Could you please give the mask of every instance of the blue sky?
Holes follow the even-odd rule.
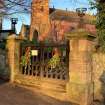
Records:
[[[73,11],[77,10],[75,9],[79,7],[84,7],[88,9],[88,11],[87,12],[92,14],[96,12],[97,11],[93,10],[95,11],[89,10],[90,5],[89,7],[89,3],[88,0],[50,0],[50,2],[49,6],[51,7],[55,6],[53,7],[66,10],[66,8],[71,11],[71,10]],[[16,26],[17,32],[18,34],[21,28],[21,25],[24,24],[28,24],[29,26],[30,22],[30,14],[16,14],[10,17],[12,17],[18,18],[18,20],[19,20],[17,25]],[[5,19],[3,23],[3,29],[10,29],[11,28],[11,24],[10,19]]]

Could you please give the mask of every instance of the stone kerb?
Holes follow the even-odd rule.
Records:
[[[6,47],[8,52],[7,53],[9,67],[10,73],[10,82],[12,82],[13,83],[15,79],[15,75],[19,72],[19,57],[20,53],[19,55],[20,50],[19,52],[20,48],[20,42],[22,41],[19,37],[14,34],[12,35],[10,35],[7,39],[7,46]]]
[[[92,68],[92,58],[93,42],[94,36],[90,35],[89,34],[89,33],[82,29],[77,29],[79,30],[74,30],[76,31],[69,33],[71,34],[67,34],[67,39],[71,40],[69,42],[70,46],[69,61],[69,78],[70,76],[69,83],[67,85],[67,91],[70,101],[71,101],[80,105],[90,105],[92,101],[93,97],[92,98],[93,91]]]

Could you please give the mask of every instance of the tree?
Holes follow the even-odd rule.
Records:
[[[98,5],[96,5],[98,13],[97,14],[97,22],[96,26],[98,30],[97,29],[98,35],[98,39],[101,50],[101,51],[105,52],[105,1],[103,0],[99,0],[95,3]]]
[[[7,15],[11,15],[15,13],[29,13],[31,10],[31,0],[0,0],[0,15],[2,16]]]
[[[94,0],[94,2],[91,2],[92,8],[96,8],[97,10],[97,16],[96,25],[97,31],[98,45],[99,47],[102,52],[105,52],[105,0]]]

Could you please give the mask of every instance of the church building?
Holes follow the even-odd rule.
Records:
[[[26,25],[22,25],[22,30],[21,28],[20,36],[23,37],[25,36],[32,41],[33,39],[37,39],[39,41],[46,41],[46,40],[57,43],[61,42],[65,40],[65,34],[70,32],[75,29],[77,29],[80,21],[80,18],[76,12],[65,10],[57,9],[53,8],[49,8],[49,0],[33,0],[32,3],[32,7],[31,20],[31,24],[30,26]],[[91,32],[89,33],[94,34],[96,33],[95,22],[96,17],[88,14],[85,14],[84,18],[83,16],[83,28],[87,30],[85,31]]]

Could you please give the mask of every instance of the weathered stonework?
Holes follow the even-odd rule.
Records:
[[[20,44],[21,40],[15,35],[12,35],[8,37],[7,40],[7,45],[8,55],[7,53],[9,67],[10,71],[10,82],[12,82],[12,84],[15,80],[15,75],[19,73],[19,69],[20,65],[19,60],[20,52],[19,54],[20,50]]]
[[[38,33],[38,35],[44,34],[44,33],[48,32],[49,28],[49,0],[40,0],[42,1],[37,0],[33,0],[32,5],[32,9],[31,20],[30,35],[30,40],[32,40],[34,36],[34,32],[37,31]]]
[[[78,31],[77,29],[77,35],[75,30],[75,32],[70,34],[70,36],[68,36],[70,39],[70,46],[69,63],[69,75],[70,79],[68,84],[67,85],[67,92],[69,96],[70,100],[71,101],[76,103],[80,105],[90,105],[92,103],[93,99],[93,84],[92,80],[93,82],[92,75],[92,56],[93,42],[87,37],[91,37],[90,36],[86,34],[84,30],[80,30],[80,34],[78,36]]]
[[[97,101],[103,101],[105,97],[105,90],[103,90],[105,87],[105,54],[100,52],[96,53],[94,53],[93,56],[93,72],[94,86],[94,100]]]

